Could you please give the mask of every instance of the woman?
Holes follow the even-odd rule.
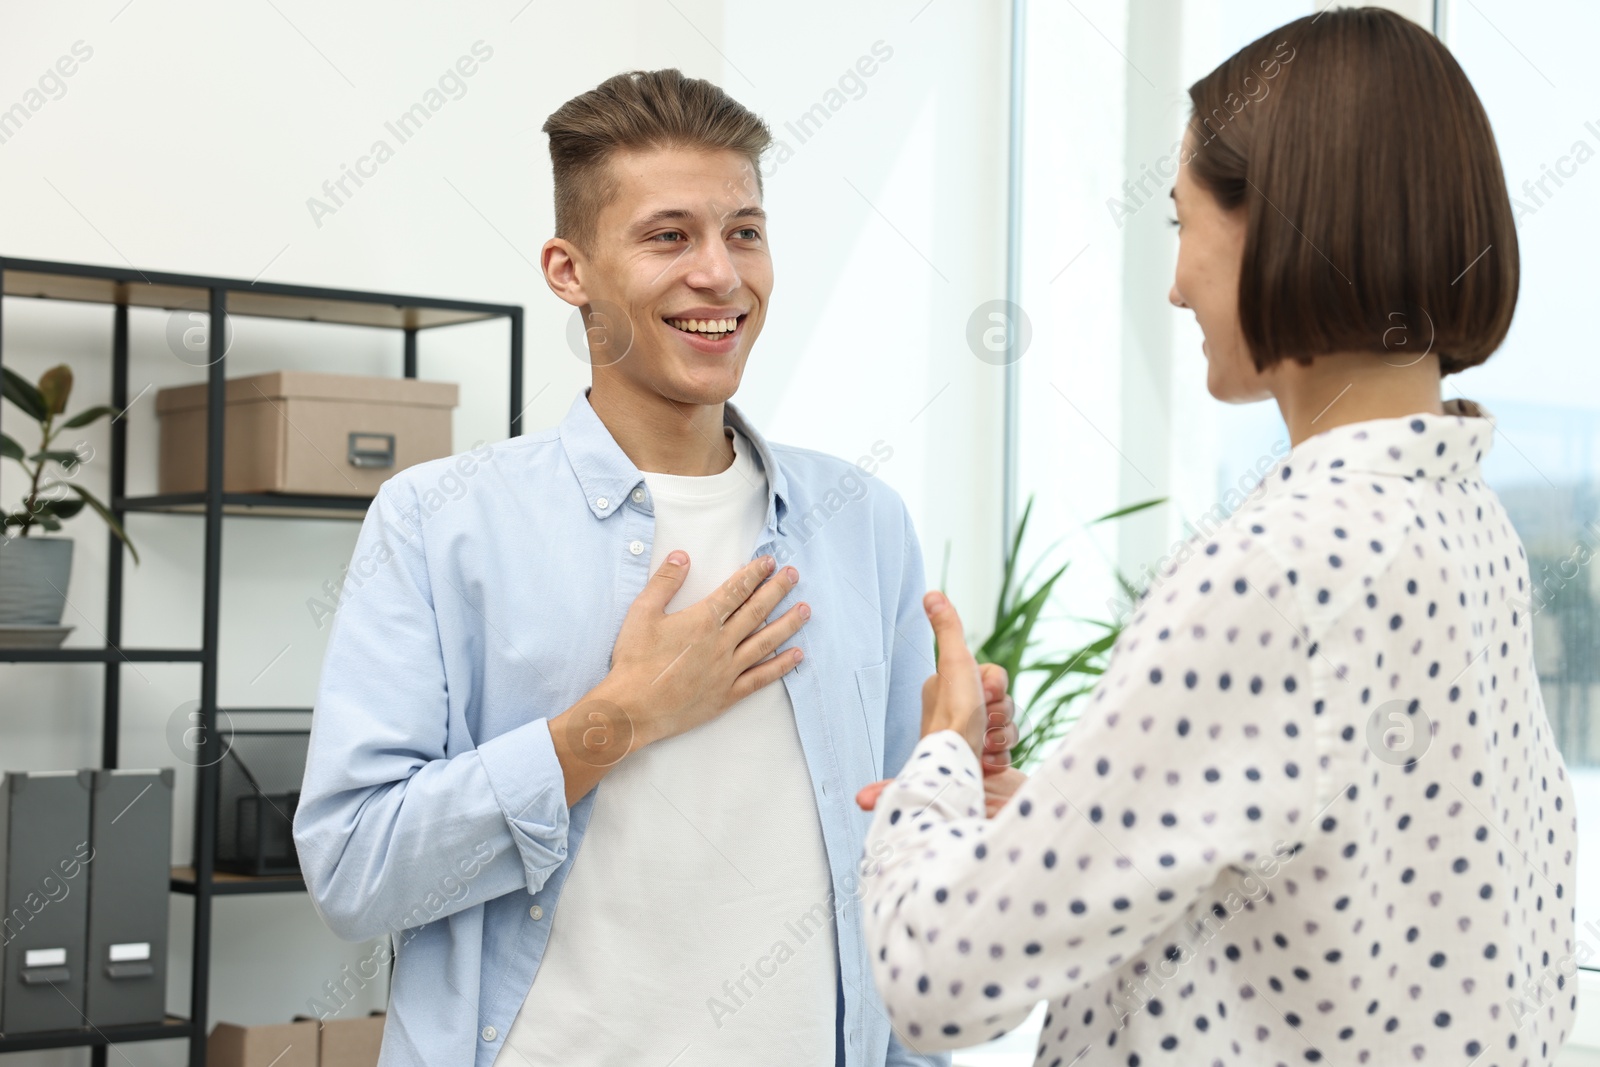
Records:
[[[1174,191],[1180,243],[1171,303],[1194,312],[1203,333],[1210,394],[1223,401],[1276,400],[1294,445],[1267,488],[1212,539],[1195,539],[1141,601],[1078,725],[991,819],[984,819],[983,687],[954,610],[938,593],[927,597],[942,656],[925,694],[924,737],[901,773],[878,794],[866,851],[879,868],[863,897],[876,977],[899,1034],[919,1050],[975,1045],[1015,1026],[1047,999],[1038,1064],[1444,1063],[1479,1066],[1550,1062],[1575,1020],[1573,794],[1546,720],[1531,652],[1528,569],[1520,542],[1479,470],[1494,426],[1471,402],[1441,403],[1441,377],[1485,361],[1508,331],[1519,279],[1515,230],[1494,140],[1478,98],[1448,51],[1424,30],[1387,11],[1361,8],[1300,19],[1246,47],[1190,89],[1194,113]],[[990,796],[1016,784],[1016,774],[987,777]]]

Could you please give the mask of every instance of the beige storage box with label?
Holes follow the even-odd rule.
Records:
[[[369,497],[398,470],[452,453],[452,411],[458,400],[458,386],[452,383],[294,371],[280,371],[226,381],[224,491],[232,493],[283,493]],[[206,383],[162,389],[155,400],[160,422],[159,493],[204,492],[206,471]]]
[[[377,1067],[379,1059],[386,1015],[382,1012],[374,1012],[366,1016],[346,1019],[330,1018],[322,1020],[319,1025],[319,1067]],[[312,1018],[298,1014],[296,1021]]]
[[[220,1022],[213,1027],[207,1039],[206,1061],[213,1067],[319,1067],[319,1035],[315,1021],[298,1021],[289,1023],[249,1026]]]

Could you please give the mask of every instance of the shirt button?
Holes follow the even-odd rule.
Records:
[[[604,510],[608,508],[609,504],[609,499],[603,496],[596,499],[595,504],[598,509]]]
[[[497,1030],[492,1026],[485,1026],[481,1032],[482,1040],[489,1041],[493,1041],[497,1035]]]
[[[629,546],[629,551],[634,555],[640,555],[644,550],[644,546],[641,541],[635,540]]]
[[[534,920],[538,920],[542,919],[543,911],[541,906],[537,905],[532,905],[529,910],[530,917]]]
[[[645,498],[645,492],[643,488],[635,488],[631,495],[632,500],[637,503],[642,503]]]

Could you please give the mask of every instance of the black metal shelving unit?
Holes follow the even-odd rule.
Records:
[[[223,491],[226,346],[225,316],[261,317],[399,330],[403,333],[402,374],[409,379],[417,376],[417,340],[421,330],[506,318],[510,326],[509,434],[521,434],[523,321],[522,307],[137,270],[0,257],[0,296],[110,305],[113,309],[111,404],[120,410],[128,407],[129,307],[174,310],[207,307],[210,320],[209,341],[206,491],[132,497],[126,494],[126,421],[111,423],[110,508],[119,520],[135,511],[195,514],[204,520],[202,647],[190,649],[124,647],[122,620],[124,545],[109,533],[105,647],[0,650],[0,662],[104,664],[101,767],[118,767],[122,664],[142,662],[197,663],[201,668],[199,707],[202,735],[194,816],[194,863],[171,871],[170,891],[194,896],[190,1013],[157,1023],[0,1036],[0,1054],[49,1048],[90,1047],[93,1067],[105,1067],[108,1045],[136,1041],[188,1039],[190,1067],[204,1065],[208,1022],[212,904],[215,897],[304,891],[304,882],[299,876],[253,877],[217,872],[214,867],[220,751],[217,716],[311,709],[218,707],[222,524],[224,517],[361,520],[370,502],[368,497],[233,493]]]

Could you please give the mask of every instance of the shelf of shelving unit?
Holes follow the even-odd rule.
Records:
[[[189,1020],[169,1015],[161,1022],[100,1027],[87,1027],[26,1033],[0,1034],[0,1053],[20,1052],[69,1047],[95,1046],[103,1049],[109,1045],[129,1042],[191,1038],[192,1029]]]
[[[104,663],[111,664],[125,662],[166,663],[200,663],[205,655],[204,649],[170,649],[99,647],[46,648],[0,648],[0,662],[35,663]]]
[[[371,498],[223,492],[221,476],[224,436],[225,330],[211,329],[207,368],[207,484],[204,492],[131,496],[126,493],[126,421],[111,423],[110,508],[120,520],[133,513],[191,514],[205,521],[202,639],[199,650],[122,647],[123,545],[109,534],[106,626],[102,646],[49,649],[0,649],[0,663],[71,663],[104,665],[101,766],[117,767],[122,662],[199,663],[201,726],[209,747],[201,752],[194,816],[195,861],[171,870],[170,890],[195,898],[189,1015],[141,1025],[0,1036],[0,1053],[59,1047],[91,1047],[93,1067],[105,1067],[107,1046],[123,1042],[187,1038],[190,1066],[205,1064],[212,904],[215,897],[304,891],[300,875],[254,877],[215,871],[215,831],[217,815],[217,735],[222,526],[224,517],[361,520]],[[402,332],[401,375],[416,378],[418,336],[426,330],[505,319],[509,327],[509,434],[521,434],[523,309],[517,306],[293,285],[102,266],[0,257],[0,296],[112,306],[112,406],[128,407],[128,308],[205,311],[214,321],[224,316],[260,317],[394,330]],[[224,708],[226,714],[307,709]]]
[[[372,502],[372,497],[267,493],[225,493],[223,497],[223,514],[233,516],[272,518],[304,518],[361,520]],[[206,500],[204,492],[121,498],[119,502],[124,511],[204,515]]]
[[[305,885],[302,875],[263,875],[257,876],[214,871],[212,875],[213,892],[217,895],[244,895],[304,891]],[[197,881],[194,866],[177,866],[172,868],[170,884],[172,891],[193,896],[196,891]]]

